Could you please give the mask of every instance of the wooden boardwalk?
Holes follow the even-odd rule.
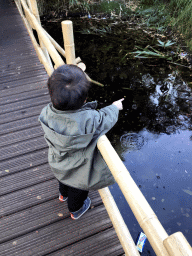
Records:
[[[44,140],[42,131],[38,121],[38,116],[41,110],[50,100],[46,86],[46,81],[48,77],[43,67],[40,63],[34,49],[20,16],[14,4],[11,0],[0,0],[0,48],[1,52],[0,87],[0,196],[0,255],[5,256],[52,255],[56,256],[67,255],[112,255],[116,256],[125,254],[120,244],[104,206],[97,191],[89,194],[92,201],[92,208],[80,219],[75,221],[70,218],[66,203],[61,203],[58,199],[58,185],[56,180],[51,172],[47,162],[47,145]]]

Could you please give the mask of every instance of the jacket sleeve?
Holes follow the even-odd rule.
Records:
[[[119,112],[118,108],[114,105],[110,105],[106,107],[99,110],[100,111],[95,111],[94,121],[94,125],[96,129],[94,135],[94,137],[98,137],[104,134],[105,134],[114,126],[118,119]]]

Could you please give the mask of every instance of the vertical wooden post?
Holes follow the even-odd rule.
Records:
[[[170,256],[192,256],[192,249],[188,242],[184,236],[181,232],[178,232],[171,235],[167,238],[165,239],[163,243],[165,247],[169,253]]]
[[[66,57],[66,63],[69,64],[76,64],[75,59],[75,48],[74,43],[73,30],[73,26],[72,21],[66,20],[68,21],[64,21],[60,24],[62,25],[62,29],[64,41],[64,46]]]

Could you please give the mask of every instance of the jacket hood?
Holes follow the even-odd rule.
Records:
[[[78,150],[84,148],[86,148],[92,139],[95,131],[94,127],[91,126],[92,130],[88,129],[90,125],[89,124],[89,120],[85,117],[87,114],[87,110],[94,109],[97,107],[97,103],[96,101],[90,102],[83,105],[81,109],[76,110],[62,111],[55,109],[52,105],[52,103],[48,104],[42,111],[39,117],[39,120],[45,133],[44,136],[49,146],[60,155],[61,151]],[[83,123],[81,119],[85,120],[86,123]],[[87,132],[84,132],[86,128]],[[79,117],[77,120],[77,115]]]

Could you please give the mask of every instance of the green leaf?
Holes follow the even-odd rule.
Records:
[[[175,44],[175,42],[171,42],[169,39],[165,45],[165,47],[168,47],[174,44]]]
[[[160,40],[158,40],[158,41],[160,45],[160,46],[164,47],[165,45],[165,43]]]
[[[164,47],[168,47],[176,43],[174,42],[172,42],[169,40],[166,42],[165,43],[160,40],[157,41],[160,43],[156,45],[166,48]]]
[[[163,57],[163,55],[152,51],[147,50],[145,51],[140,51],[132,52],[133,54],[137,54],[137,56],[141,55],[154,56],[159,57]]]

